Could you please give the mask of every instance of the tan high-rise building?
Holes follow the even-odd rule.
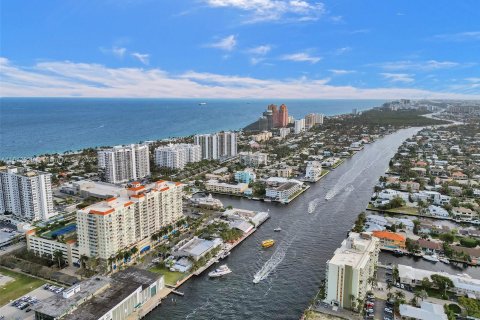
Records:
[[[128,249],[137,243],[150,237],[163,227],[174,223],[182,218],[182,183],[160,181],[144,186],[137,183],[117,197],[111,198],[77,211],[77,235],[80,254],[90,257],[98,257],[102,259],[107,259],[116,255],[119,251]]]

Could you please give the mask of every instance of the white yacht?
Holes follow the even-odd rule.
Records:
[[[275,232],[279,232],[282,231],[281,227],[278,227],[274,229]]]
[[[446,258],[445,257],[443,258],[438,259],[441,260],[439,261],[446,264],[450,264],[450,261]]]
[[[254,285],[255,284],[259,283],[261,279],[260,278],[259,276],[255,276],[253,280]]]
[[[434,254],[430,255],[424,255],[423,258],[424,259],[431,262],[435,263],[440,261],[436,255]]]
[[[212,270],[209,274],[208,272],[208,276],[213,278],[215,277],[219,277],[223,276],[232,272],[228,267],[227,265],[223,265],[221,266],[213,271]]]

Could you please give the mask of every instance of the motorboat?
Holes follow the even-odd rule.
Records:
[[[220,257],[220,259],[224,259],[230,255],[230,252],[227,252],[223,253]]]
[[[203,105],[207,105],[207,103],[205,102],[201,102],[198,104],[202,106]]]
[[[261,278],[259,276],[255,276],[253,280],[253,283],[256,284],[260,282]]]
[[[213,278],[218,277],[219,277],[223,276],[232,272],[227,265],[223,265],[213,271],[209,272],[208,275],[208,276]]]
[[[450,264],[450,261],[446,258],[445,257],[443,258],[438,259],[441,260],[439,261],[446,264]]]
[[[436,255],[434,254],[430,255],[424,255],[423,258],[424,259],[431,262],[435,263],[440,261]]]
[[[278,227],[274,229],[275,232],[279,232],[283,230],[279,227]]]
[[[268,248],[274,245],[275,244],[275,240],[271,239],[267,239],[269,240],[263,240],[261,244],[263,248]]]

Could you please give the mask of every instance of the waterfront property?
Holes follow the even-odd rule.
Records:
[[[458,275],[454,275],[444,272],[437,272],[428,270],[420,269],[409,266],[399,264],[398,267],[400,283],[409,285],[415,287],[422,284],[422,280],[425,278],[431,279],[431,275],[440,275],[449,278],[453,282],[454,288],[450,288],[449,290],[453,290],[457,295],[462,296],[468,296],[472,297],[476,299],[480,299],[480,280],[472,278],[465,274]]]
[[[89,257],[96,257],[107,259],[114,256],[121,250],[128,249],[143,240],[148,241],[153,234],[162,228],[176,222],[183,216],[182,205],[183,184],[165,181],[158,181],[147,185],[135,184],[119,197],[107,199],[77,211],[77,231],[80,253]]]
[[[74,236],[71,235],[76,231],[70,232],[67,238],[59,237],[61,238],[56,237],[55,239],[47,237],[43,234],[37,235],[35,230],[31,230],[26,233],[27,249],[35,253],[37,256],[48,257],[53,260],[55,259],[55,252],[61,252],[63,260],[70,265],[75,265],[79,266],[80,260],[80,256],[78,244]]]
[[[244,183],[232,184],[220,182],[217,180],[210,180],[205,183],[205,189],[210,192],[237,195],[243,195],[248,188],[248,184]]]
[[[357,309],[357,307],[361,307],[366,294],[371,286],[369,279],[373,277],[378,260],[379,246],[379,242],[378,238],[374,237],[369,233],[357,233],[351,232],[348,238],[343,241],[340,248],[336,249],[333,257],[327,261],[326,278],[326,286],[325,290],[326,294],[325,302],[337,306],[348,309]]]
[[[121,320],[127,319],[135,311],[142,308],[148,301],[155,297],[164,286],[163,277],[157,274],[135,268],[128,268],[115,274],[111,277],[98,276],[98,275],[74,285],[60,294],[51,297],[43,301],[32,307],[35,313],[35,318],[41,320],[53,319],[70,320],[108,320],[110,319]]]
[[[380,240],[381,245],[381,249],[390,250],[400,249],[404,250],[406,246],[406,237],[400,234],[388,231],[373,231],[373,236],[379,238]]]
[[[211,251],[219,246],[224,242],[219,238],[215,238],[212,240],[207,240],[195,237],[190,240],[181,246],[173,252],[173,255],[177,257],[190,257],[194,260],[197,261]]]
[[[155,149],[155,164],[160,167],[165,167],[175,169],[183,169],[187,163],[191,163],[198,162],[202,160],[201,153],[201,148],[199,145],[189,144],[170,144],[167,146],[162,146]]]
[[[266,180],[267,185],[266,190],[266,197],[279,202],[288,203],[291,197],[298,192],[302,190],[303,183],[297,180],[277,177],[272,177]]]

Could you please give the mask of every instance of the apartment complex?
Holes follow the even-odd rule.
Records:
[[[279,131],[279,136],[282,140],[283,139],[290,133],[290,128],[280,128]]]
[[[267,165],[268,158],[268,154],[267,153],[255,152],[256,153],[248,152],[240,152],[239,155],[239,159],[241,164],[246,166],[257,167],[261,165]]]
[[[294,125],[294,133],[297,134],[301,133],[305,131],[305,119],[298,119],[300,120],[295,120]]]
[[[20,167],[9,166],[7,167],[0,167],[0,213],[12,213],[15,218],[21,221],[26,221],[30,222],[42,220],[47,220],[55,214],[54,210],[51,183],[51,174],[44,172],[24,169]]]
[[[244,193],[248,188],[248,183],[231,184],[220,182],[217,180],[210,180],[205,183],[205,189],[210,192],[216,193],[231,194],[240,195]]]
[[[348,238],[343,241],[340,248],[336,249],[333,257],[327,262],[326,275],[326,297],[325,302],[334,305],[353,310],[358,303],[357,299],[363,299],[370,287],[369,278],[374,275],[375,267],[378,262],[379,244],[379,240],[368,233],[357,233],[351,232]]]
[[[104,181],[111,183],[122,183],[143,178],[150,175],[149,149],[147,144],[130,144],[132,145],[121,146],[117,146],[107,149],[99,150],[97,154],[98,158],[98,166]]]
[[[96,257],[107,259],[115,255],[118,251],[126,249],[149,237],[163,227],[171,224],[182,218],[182,183],[159,181],[145,186],[137,183],[120,196],[107,199],[77,211],[77,235],[80,253],[89,257]]]
[[[189,144],[171,144],[167,146],[162,146],[155,149],[155,164],[160,167],[166,167],[174,169],[183,169],[187,163],[198,162],[202,160],[201,152],[201,148],[199,145]]]
[[[233,157],[237,155],[237,134],[234,132],[221,132],[213,134],[202,134],[194,136],[194,144],[200,146],[202,159],[206,159],[215,160],[223,158],[228,158]]]
[[[323,124],[324,117],[323,114],[312,113],[305,115],[305,127],[308,129],[318,124]]]

